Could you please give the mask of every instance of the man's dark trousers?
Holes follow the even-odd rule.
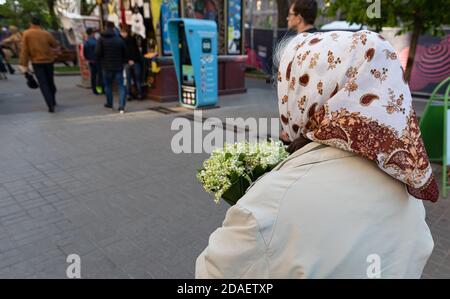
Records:
[[[97,90],[97,86],[101,86],[103,91],[103,85],[102,72],[100,64],[90,62],[89,65],[90,70],[91,88],[94,94],[99,94]]]
[[[49,109],[53,109],[56,104],[55,97],[56,91],[56,87],[54,81],[54,68],[53,63],[37,63],[32,65],[40,87],[41,92],[44,98]]]

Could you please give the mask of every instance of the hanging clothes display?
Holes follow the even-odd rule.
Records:
[[[117,5],[116,1],[112,0],[107,4],[108,10],[108,16],[107,21],[112,22],[114,23],[116,27],[119,27],[120,21],[120,19],[117,13]]]
[[[135,8],[131,17],[131,29],[132,33],[136,34],[140,36],[145,39],[146,37],[146,31],[144,23],[144,19],[142,15],[136,7]]]
[[[158,24],[159,23],[161,10],[162,0],[152,0],[150,4],[151,4],[151,11],[153,27],[155,32],[157,32]]]

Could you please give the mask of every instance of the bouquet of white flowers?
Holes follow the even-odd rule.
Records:
[[[214,150],[209,158],[203,162],[203,167],[198,172],[197,177],[207,192],[213,194],[217,204],[221,198],[233,206],[245,193],[248,187],[262,175],[271,170],[280,162],[287,158],[288,154],[282,142],[270,140],[265,142],[257,143],[252,143],[244,142],[233,144],[225,144],[223,148]]]

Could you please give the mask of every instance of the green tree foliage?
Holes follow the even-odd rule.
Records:
[[[24,29],[28,27],[30,20],[32,16],[39,16],[43,21],[43,26],[47,28],[57,29],[59,28],[57,16],[55,14],[54,7],[56,0],[2,0],[0,6],[0,23],[6,25],[15,25],[22,29]],[[86,15],[90,15],[97,4],[88,4],[86,0],[81,0],[81,14]]]
[[[48,10],[50,25],[53,29],[58,29],[58,20],[55,14],[54,7],[56,0],[46,0]]]
[[[89,4],[88,1],[84,0],[82,0],[81,3],[81,14],[84,15],[88,16],[92,14],[93,11],[97,5],[98,4]]]
[[[450,24],[450,0],[444,0],[365,0],[329,0],[324,11],[325,14],[332,17],[340,13],[343,18],[352,23],[366,24],[379,31],[384,27],[399,27],[398,34],[407,32],[411,32],[411,37],[410,50],[406,70],[406,75],[409,80],[419,36],[423,34],[428,33],[437,36],[443,36],[443,25]],[[379,17],[370,18],[367,12],[369,7],[375,3],[379,2],[380,12]]]
[[[1,23],[11,25],[15,25],[22,29],[27,28],[29,24],[32,17],[36,16],[40,17],[43,22],[43,26],[49,28],[47,27],[55,28],[57,25],[57,21],[53,13],[51,15],[48,5],[47,0],[5,0],[4,4],[0,5],[0,9]]]

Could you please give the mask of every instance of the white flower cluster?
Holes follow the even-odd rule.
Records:
[[[198,171],[197,177],[207,192],[213,194],[216,202],[218,202],[222,196],[230,187],[233,183],[237,181],[240,177],[245,176],[253,180],[257,179],[257,169],[261,172],[265,172],[269,171],[288,156],[284,146],[280,141],[275,141],[271,140],[266,142],[256,143],[243,142],[234,144],[225,144],[223,148],[214,150],[209,158],[203,162],[203,168]]]

